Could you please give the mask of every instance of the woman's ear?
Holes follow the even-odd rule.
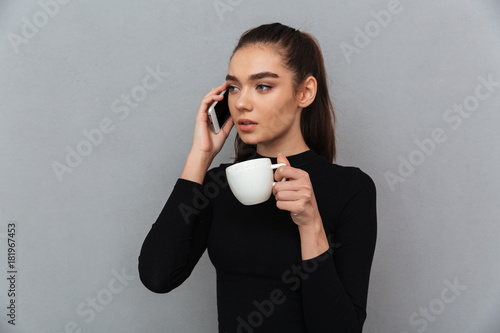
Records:
[[[316,95],[317,89],[317,83],[316,79],[312,76],[310,76],[306,78],[301,86],[298,96],[298,106],[302,108],[305,108],[311,104],[314,100]]]

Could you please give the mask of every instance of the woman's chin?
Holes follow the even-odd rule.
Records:
[[[241,140],[242,141],[246,144],[249,145],[256,145],[260,142],[259,141],[255,136],[243,133],[243,135],[242,135],[239,133],[238,133]]]

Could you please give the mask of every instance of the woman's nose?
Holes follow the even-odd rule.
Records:
[[[242,89],[238,95],[237,94],[235,106],[238,111],[251,111],[252,109],[251,97],[249,96],[249,92]]]

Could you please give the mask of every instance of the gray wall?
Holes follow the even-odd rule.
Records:
[[[500,6],[498,1],[445,0],[441,1],[380,0],[366,1],[262,1],[221,0],[192,3],[167,1],[4,1],[0,2],[0,150],[0,232],[1,302],[0,332],[216,332],[215,272],[205,254],[188,281],[169,295],[155,295],[144,288],[138,278],[137,259],[142,241],[159,213],[183,167],[191,143],[194,120],[202,96],[224,80],[231,50],[244,29],[277,20],[317,35],[323,49],[337,114],[338,164],[358,166],[374,178],[378,191],[379,237],[373,267],[365,332],[389,333],[435,332],[500,333],[499,235],[500,153]],[[15,267],[8,268],[9,225],[15,230]],[[228,143],[213,164],[230,159],[232,145]],[[11,300],[15,301],[15,326],[8,324]],[[15,296],[8,296],[11,274],[15,280]],[[383,8],[388,15],[376,17]]]

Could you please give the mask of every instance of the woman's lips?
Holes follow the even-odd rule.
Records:
[[[245,131],[250,131],[254,129],[258,124],[255,122],[251,120],[247,119],[240,119],[238,122],[238,123],[240,130]]]

